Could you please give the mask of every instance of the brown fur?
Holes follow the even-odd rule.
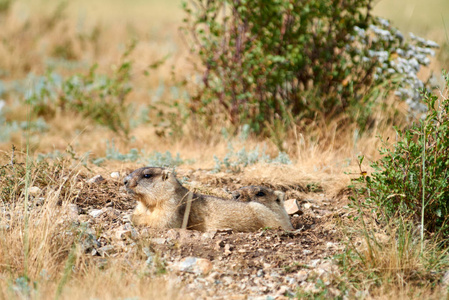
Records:
[[[282,228],[286,229],[293,230],[288,214],[285,209],[284,205],[285,193],[280,191],[274,191],[269,188],[261,186],[247,186],[241,188],[237,190],[232,193],[232,199],[236,201],[243,202],[257,202],[262,204],[269,208],[275,215],[279,224],[282,224]]]
[[[168,169],[147,167],[138,169],[125,178],[124,182],[128,191],[136,197],[138,204],[132,216],[133,223],[137,225],[144,225],[156,228],[177,228],[181,227],[189,192]],[[286,227],[284,222],[280,222],[275,212],[263,204],[255,201],[243,202],[234,201],[198,194],[193,194],[187,228],[203,231],[230,228],[236,231],[250,232],[266,227],[281,228],[288,230],[292,229],[291,225]]]

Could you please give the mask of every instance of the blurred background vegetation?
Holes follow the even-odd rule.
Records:
[[[182,147],[195,141],[218,145],[232,137],[245,136],[256,142],[268,143],[268,152],[276,156],[277,150],[299,158],[316,143],[321,150],[340,150],[349,157],[363,150],[373,158],[377,157],[375,135],[394,135],[391,125],[403,127],[419,117],[422,107],[417,90],[442,85],[441,70],[449,63],[447,30],[449,3],[437,0],[425,5],[418,1],[344,1],[337,5],[332,1],[314,1],[289,7],[289,1],[271,1],[270,15],[261,18],[251,7],[259,5],[257,1],[245,1],[232,13],[232,1],[224,8],[217,4],[204,10],[198,1],[169,0],[165,1],[50,1],[0,0],[0,23],[2,27],[0,49],[0,149],[8,149],[12,145],[30,145],[31,152],[46,153],[65,150],[68,144],[78,152],[89,152],[92,160],[105,157],[113,138],[118,151],[126,152],[136,148],[145,149],[150,141],[154,151],[165,152],[167,145]],[[235,41],[243,41],[247,37],[239,58],[234,55],[238,46]],[[231,30],[246,22],[252,25],[240,32]],[[227,15],[226,25],[214,16]],[[425,42],[429,39],[440,45],[438,49]],[[227,151],[224,145],[220,151],[224,155]],[[416,34],[414,39],[409,36],[410,31]],[[209,154],[209,166],[214,163]],[[405,67],[397,62],[407,61]]]

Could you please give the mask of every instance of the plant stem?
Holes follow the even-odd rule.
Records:
[[[424,132],[423,137],[423,141],[422,162],[422,198],[421,223],[421,254],[423,253],[424,247],[424,222],[425,202],[425,173],[426,143],[426,123],[424,123],[424,129],[423,127]]]

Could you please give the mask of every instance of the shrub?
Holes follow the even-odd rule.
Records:
[[[65,79],[53,72],[49,72],[45,77],[39,77],[33,89],[26,97],[26,102],[31,105],[35,114],[39,116],[50,117],[58,110],[71,110],[93,120],[99,124],[107,127],[115,132],[123,134],[127,136],[129,132],[129,123],[130,105],[125,103],[126,97],[132,90],[130,82],[132,63],[126,59],[136,44],[132,44],[127,51],[123,54],[121,63],[111,77],[97,73],[97,64],[92,66],[87,74],[80,74],[71,76]]]
[[[389,221],[399,214],[408,219],[422,222],[427,231],[440,232],[444,237],[449,235],[449,136],[449,100],[447,96],[438,97],[431,93],[425,93],[423,98],[428,110],[426,117],[405,130],[397,130],[398,141],[392,145],[386,145],[380,152],[384,157],[372,164],[375,171],[369,176],[359,178],[358,181],[364,183],[359,191],[365,193],[367,206],[374,204],[374,208],[380,218]],[[446,84],[449,88],[449,76],[446,75]]]
[[[182,160],[178,152],[175,157],[168,151],[164,153],[153,151],[150,155],[143,150],[139,150],[135,148],[130,149],[128,153],[121,154],[119,150],[115,145],[114,140],[110,140],[112,142],[106,141],[107,146],[106,151],[106,157],[101,157],[93,160],[93,164],[100,165],[107,160],[114,160],[126,162],[134,162],[143,163],[146,165],[154,167],[171,167],[178,166],[185,163],[190,163],[190,160]]]
[[[236,173],[242,171],[242,169],[250,165],[258,163],[269,163],[288,164],[292,163],[288,155],[284,152],[279,152],[278,157],[273,159],[265,153],[265,148],[260,151],[258,146],[253,150],[247,151],[244,146],[240,151],[234,152],[234,148],[230,142],[228,145],[228,151],[222,161],[214,155],[215,166],[212,172],[215,173],[219,172],[223,170]]]
[[[183,28],[192,51],[199,59],[198,71],[203,73],[201,86],[189,105],[193,113],[201,113],[207,123],[213,124],[217,118],[216,113],[222,113],[236,126],[248,123],[255,132],[264,132],[265,122],[280,120],[286,122],[299,119],[332,118],[345,112],[365,124],[369,118],[369,109],[382,91],[393,87],[404,88],[398,96],[409,99],[408,91],[413,91],[418,84],[416,74],[421,66],[428,63],[427,56],[433,54],[430,49],[437,45],[418,38],[406,43],[402,34],[385,21],[371,15],[371,0],[324,0],[301,1],[279,0],[243,0],[239,1],[221,0],[210,1],[192,0],[190,6],[184,1],[184,8],[187,15]],[[408,77],[407,85],[398,83],[397,77]]]

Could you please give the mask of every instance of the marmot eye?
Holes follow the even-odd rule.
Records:
[[[259,191],[256,195],[257,197],[261,197],[265,196],[265,193],[261,191]]]
[[[152,174],[144,174],[143,177],[146,178],[151,178],[152,176]]]

